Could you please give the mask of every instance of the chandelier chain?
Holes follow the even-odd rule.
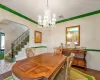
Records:
[[[49,7],[48,0],[47,1],[47,9]]]

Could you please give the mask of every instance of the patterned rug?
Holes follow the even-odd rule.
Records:
[[[85,74],[82,72],[80,72],[80,71],[73,68],[71,70],[71,80],[96,80],[95,77],[94,77],[90,75]],[[11,77],[13,76],[11,76],[5,79],[3,80],[15,80]]]

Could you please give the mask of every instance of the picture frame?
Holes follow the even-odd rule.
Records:
[[[34,36],[34,42],[37,43],[41,43],[42,41],[42,32],[38,31],[35,31]]]
[[[71,44],[69,43],[74,43],[76,47],[77,46],[80,46],[80,25],[78,25],[74,26],[66,27],[66,44],[69,45]]]

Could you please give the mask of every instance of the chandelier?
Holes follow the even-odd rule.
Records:
[[[50,12],[48,4],[48,0],[47,1],[47,5],[45,10],[44,11],[44,16],[43,17],[39,15],[38,18],[38,26],[41,27],[55,27],[56,21],[56,14],[53,14],[51,17],[51,12]]]

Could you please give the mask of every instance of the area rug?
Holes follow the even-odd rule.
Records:
[[[76,69],[72,68],[71,71],[71,80],[96,80],[95,77],[84,73]]]
[[[3,80],[15,80],[11,77],[13,76],[11,76],[5,79]]]
[[[96,80],[94,76],[88,75],[80,71],[73,68],[71,70],[71,80]],[[7,78],[3,80],[15,80],[11,77],[13,76],[10,76]]]

